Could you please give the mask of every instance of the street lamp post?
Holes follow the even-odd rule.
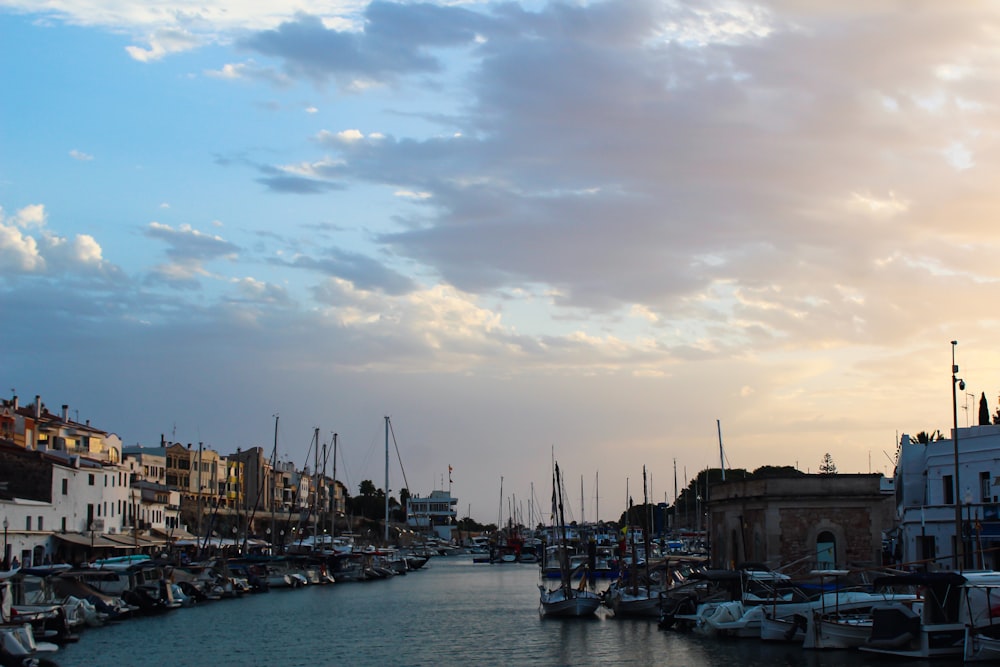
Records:
[[[6,516],[3,521],[4,537],[4,553],[3,558],[4,570],[9,570],[9,561],[8,532],[9,522]]]
[[[955,569],[964,569],[965,565],[964,550],[964,538],[962,532],[962,515],[959,476],[959,450],[958,445],[957,394],[956,388],[965,389],[965,381],[957,377],[959,368],[955,361],[955,348],[958,342],[953,340],[951,344],[952,348],[952,382],[953,404],[953,429],[952,434],[954,458],[954,494],[955,516],[955,551],[953,559]]]

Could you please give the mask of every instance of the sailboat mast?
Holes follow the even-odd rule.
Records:
[[[337,452],[337,441],[338,437],[337,433],[333,433],[333,455],[332,478],[332,491],[331,524],[331,537],[335,536],[337,505],[336,498],[336,493],[337,489],[336,482]]]
[[[599,516],[599,471],[595,473],[595,498],[596,502],[595,511],[595,522],[600,522]]]
[[[313,487],[313,497],[312,508],[314,512],[313,517],[313,550],[317,548],[318,532],[319,498],[318,494],[319,470],[319,435],[320,431],[319,427],[315,427],[314,432],[315,443],[314,452]]]
[[[650,511],[649,495],[647,495],[647,488],[646,481],[647,477],[646,468],[644,464],[643,469],[643,494],[645,510],[644,545],[645,557],[644,555],[645,567],[645,573],[647,584],[647,598],[650,590],[649,583],[649,562],[651,558],[651,531],[652,525]],[[652,477],[650,474],[649,483],[649,488],[652,489]]]
[[[676,457],[673,460],[674,484],[674,491],[673,514],[673,526],[671,526],[672,529],[676,529],[677,523],[677,501],[678,493],[677,478],[677,474]]]
[[[580,487],[581,499],[581,511],[580,524],[583,525],[585,524],[585,511],[584,488],[584,478],[581,474],[581,483]]]
[[[563,487],[559,467],[557,463],[555,465],[555,484],[558,494],[557,498],[558,502],[558,518],[562,545],[560,561],[563,587],[568,589],[570,585],[569,560],[568,551],[567,535],[564,512],[564,507],[562,493]]]
[[[323,469],[320,478],[321,484],[328,490],[326,473],[329,454],[327,447],[327,443],[323,443],[323,452],[322,456],[323,464]],[[330,497],[328,493],[324,493],[322,499],[324,502],[322,509],[326,509],[328,517],[330,513],[330,505],[328,501]],[[323,514],[318,508],[318,515]]]
[[[278,432],[278,425],[279,415],[275,414],[274,444],[272,454],[271,479],[271,489],[270,498],[267,504],[270,510],[271,520],[270,525],[271,540],[277,536],[276,530],[274,505],[275,497],[276,480],[275,476],[276,472]],[[272,556],[273,554],[273,546],[272,548]]]
[[[500,482],[500,496],[498,510],[498,518],[497,525],[498,529],[502,527],[503,524],[502,519],[503,490],[503,483],[504,479],[501,475]]]
[[[389,543],[389,427],[389,416],[385,416],[385,513],[384,536],[384,542],[387,547]]]
[[[721,433],[721,422],[717,418],[717,425],[719,445],[720,460],[721,476],[721,480],[725,483],[725,461],[722,438]]]

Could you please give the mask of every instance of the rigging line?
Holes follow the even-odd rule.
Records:
[[[409,490],[409,485],[407,481],[400,454],[396,440],[392,423],[390,418],[389,425],[390,433],[392,437],[393,444],[395,449],[400,466],[403,478],[403,481],[407,490]],[[388,488],[386,492],[388,495]]]
[[[374,431],[369,442],[369,446],[366,451],[359,468],[360,473],[363,477],[366,474],[362,471],[367,471],[372,457],[376,451],[381,452],[382,450],[382,437],[383,431],[380,429]]]
[[[308,505],[305,519],[303,519],[301,510],[299,514],[299,520],[297,526],[297,530],[299,533],[299,543],[300,547],[304,536],[304,531],[302,530],[303,522],[307,524],[312,512],[312,507]],[[318,428],[315,429],[306,453],[306,458],[302,470],[308,468],[310,454],[312,453],[314,448],[318,443]],[[301,480],[297,491],[300,496],[294,500],[301,501]],[[292,502],[291,507],[294,508],[296,502]]]
[[[344,450],[343,443],[341,438],[340,444],[338,451],[343,469],[348,494],[352,493],[352,488],[350,478],[349,470],[344,457]]]

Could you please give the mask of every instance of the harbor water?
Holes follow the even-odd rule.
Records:
[[[796,646],[767,644],[757,640],[713,640],[658,628],[655,620],[618,619],[602,608],[594,619],[551,619],[538,616],[538,566],[524,564],[473,564],[470,555],[433,558],[423,570],[386,580],[282,590],[197,605],[154,617],[138,618],[83,631],[80,641],[65,647],[52,656],[61,667],[308,666],[325,665],[380,666],[503,665],[587,666],[630,665],[704,665],[852,667],[918,664],[847,651],[809,652]]]

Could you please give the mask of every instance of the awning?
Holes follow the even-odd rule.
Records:
[[[194,540],[198,537],[182,529],[173,529],[171,530],[153,527],[150,531],[164,537],[169,541],[186,540]]]
[[[71,533],[53,533],[54,537],[68,543],[76,545],[97,548],[111,548],[115,549],[132,548],[108,539],[107,540],[105,535],[96,535],[92,536],[87,534]]]
[[[136,536],[125,534],[106,535],[109,540],[117,544],[125,546],[127,548],[141,548],[161,546],[165,545],[166,541],[162,539],[151,539],[145,536]]]

